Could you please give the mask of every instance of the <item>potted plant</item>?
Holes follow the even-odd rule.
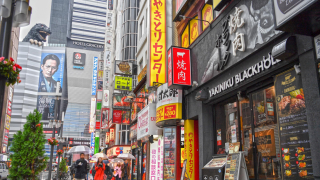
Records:
[[[14,59],[10,58],[10,60],[5,59],[4,57],[0,57],[0,79],[5,80],[7,86],[16,84],[17,83],[21,83],[20,76],[20,71],[21,73],[22,68],[19,64],[15,63]]]
[[[50,138],[49,140],[48,138],[48,142],[50,145],[54,145],[54,146],[58,144],[58,140],[57,140],[54,138]]]

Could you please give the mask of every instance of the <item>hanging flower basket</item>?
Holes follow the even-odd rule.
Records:
[[[57,140],[54,138],[50,138],[49,140],[48,138],[48,142],[50,145],[54,145],[54,146],[58,144],[58,140]]]
[[[63,153],[63,150],[57,150],[57,154],[60,155],[64,154]]]
[[[15,62],[11,57],[10,60],[4,59],[4,57],[0,57],[0,76],[2,76],[7,79],[6,85],[9,86],[9,85],[13,85],[17,83],[21,83],[20,77],[20,73],[22,69],[22,68],[19,64],[15,63]]]

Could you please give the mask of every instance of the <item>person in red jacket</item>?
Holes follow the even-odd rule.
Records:
[[[105,173],[104,175],[105,167],[105,163],[104,165],[103,161],[101,157],[99,157],[97,162],[95,166],[96,174],[95,172],[94,180],[104,180],[104,177]]]

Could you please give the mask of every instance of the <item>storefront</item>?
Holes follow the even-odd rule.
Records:
[[[319,84],[313,47],[313,39],[306,36],[295,35],[275,30],[273,6],[272,0],[262,1],[234,1],[230,3],[211,25],[209,29],[204,30],[190,47],[193,67],[192,72],[192,78],[198,85],[185,91],[184,97],[186,100],[185,105],[187,110],[184,119],[196,119],[199,127],[199,164],[200,169],[209,162],[214,155],[244,151],[247,169],[250,179],[314,179],[314,173],[319,171],[318,153],[314,153],[317,146],[312,136],[320,134],[313,129],[316,120],[313,116],[313,105],[315,99],[319,101]],[[201,170],[198,178],[202,179]]]

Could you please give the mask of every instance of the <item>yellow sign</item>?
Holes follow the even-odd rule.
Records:
[[[184,138],[186,155],[187,163],[186,172],[189,176],[190,180],[195,180],[199,178],[199,154],[198,147],[199,149],[198,138],[198,125],[197,121],[193,120],[185,120],[184,123]]]
[[[165,82],[166,84],[166,67],[167,69],[166,62],[166,19],[166,1],[164,0],[153,0],[155,1],[150,1],[150,54],[149,73],[150,73],[148,77],[149,79],[149,86],[154,86],[153,83],[155,82],[164,84]]]
[[[216,6],[223,0],[213,0],[213,7],[216,8]]]
[[[211,23],[213,20],[213,14],[212,5],[206,4],[202,10],[202,19],[205,20],[205,21],[202,21],[203,25],[203,30],[207,28],[210,24],[208,23],[209,22]],[[207,23],[206,21],[207,21],[208,21]]]
[[[146,65],[139,74],[138,77],[138,82],[139,82],[144,78],[147,73],[147,65]]]
[[[165,121],[163,120],[178,119],[182,119],[182,103],[171,103],[173,104],[169,104],[161,106],[157,108],[156,121],[156,122]]]
[[[189,24],[188,24],[185,29],[181,37],[181,43],[182,47],[186,48],[189,47]]]
[[[7,123],[5,123],[5,127],[7,130],[11,130],[10,129],[11,118],[8,114],[5,122]]]
[[[199,34],[199,32],[198,27],[199,29],[198,23],[199,19],[198,21],[198,16],[197,16],[192,20],[190,22],[190,44],[191,44],[195,41]]]
[[[115,76],[115,87],[113,87],[117,90],[131,91],[132,89],[132,77],[125,77],[119,76]]]

